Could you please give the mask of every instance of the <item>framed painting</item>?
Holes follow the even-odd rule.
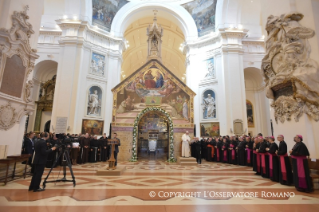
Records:
[[[213,122],[209,123],[201,123],[200,126],[200,133],[201,137],[208,137],[219,136],[220,134],[220,129],[219,122]]]
[[[102,135],[103,133],[104,121],[92,120],[87,119],[83,119],[82,122],[82,129],[81,133],[83,134],[90,133],[88,134],[98,135]]]
[[[254,118],[253,111],[253,107],[252,103],[248,100],[246,100],[246,105],[247,117],[248,127],[254,127]]]

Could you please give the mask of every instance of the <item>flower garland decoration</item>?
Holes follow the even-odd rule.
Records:
[[[132,156],[130,160],[128,161],[133,162],[137,162],[137,142],[138,128],[138,124],[143,115],[151,111],[158,111],[164,113],[167,118],[169,122],[169,157],[168,162],[173,163],[171,162],[176,162],[176,158],[174,156],[174,150],[173,123],[169,113],[167,113],[164,109],[157,107],[147,107],[140,112],[142,113],[139,113],[134,122],[133,133],[132,152]]]

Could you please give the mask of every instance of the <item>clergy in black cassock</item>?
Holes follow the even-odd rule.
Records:
[[[279,146],[277,154],[279,158],[279,182],[284,185],[291,185],[293,182],[293,177],[291,165],[287,152],[287,145],[285,141],[284,140],[284,136],[282,135],[278,135],[277,139],[279,142]]]
[[[95,137],[90,141],[90,145],[89,162],[93,163],[96,162],[97,162],[100,150],[99,151],[100,147],[99,149],[100,145],[100,143],[97,139],[97,136],[93,136]]]
[[[246,154],[245,165],[249,166],[253,166],[253,147],[254,143],[251,139],[250,137],[246,137]]]
[[[222,148],[220,149],[222,149],[222,153],[221,158],[222,156],[222,162],[224,163],[228,163],[228,150],[229,146],[227,140],[228,139],[224,137],[223,140]]]
[[[223,143],[221,139],[216,138],[215,153],[215,158],[214,158],[216,162],[221,162],[222,160],[222,152],[221,150]]]
[[[230,142],[228,150],[228,161],[231,165],[232,164],[236,165],[237,163],[237,154],[236,150],[237,146],[237,141],[235,137],[233,135],[230,139]]]
[[[293,171],[294,181],[295,186],[298,191],[307,192],[312,192],[313,190],[312,184],[309,171],[309,167],[307,157],[308,156],[310,155],[308,150],[306,146],[302,141],[303,141],[303,137],[300,135],[296,135],[298,136],[295,136],[294,140],[296,143],[293,148],[288,152],[291,154]]]
[[[253,171],[257,172],[254,174],[259,175],[261,174],[261,167],[260,156],[257,151],[258,151],[259,147],[260,147],[260,143],[258,138],[256,138],[254,139],[253,154]]]
[[[201,153],[202,160],[203,158],[206,159],[207,148],[207,144],[206,139],[202,139],[201,142],[201,151],[202,155]]]
[[[245,150],[246,142],[243,137],[240,137],[239,139],[239,143],[237,147],[237,153],[238,165],[244,166],[245,164]]]
[[[201,143],[202,139],[201,141],[197,138],[195,138],[194,146],[195,146],[196,155],[196,159],[198,164],[201,164],[201,160],[202,156],[201,157],[202,153],[201,155],[202,151],[201,153],[202,147]]]
[[[267,152],[268,150],[269,162],[269,176],[272,181],[279,182],[279,163],[278,158],[276,154],[276,153],[278,149],[278,145],[274,142],[275,138],[272,136],[270,136],[268,140],[270,144],[269,148],[266,148]]]
[[[79,163],[84,164],[88,162],[89,153],[90,147],[90,140],[88,132],[87,134],[86,132],[85,137],[83,137],[80,141],[81,150],[80,151],[80,158]]]
[[[106,162],[108,160],[109,156],[109,146],[107,142],[107,139],[106,134],[105,132],[101,138],[100,138],[101,154],[101,160],[102,162]]]
[[[268,148],[267,141],[262,138],[263,137],[258,137],[258,139],[260,142],[260,146],[257,152],[260,154],[261,168],[261,176],[265,178],[269,178],[269,163],[268,158],[269,158],[267,153],[266,148]]]

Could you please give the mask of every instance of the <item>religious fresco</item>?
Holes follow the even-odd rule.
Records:
[[[90,67],[91,73],[96,75],[103,76],[105,75],[104,71],[105,63],[105,56],[94,52],[92,52],[91,65]]]
[[[253,107],[252,103],[248,100],[246,100],[246,105],[247,117],[248,127],[254,127],[254,120],[253,111]]]
[[[158,113],[147,113],[141,119],[139,123],[139,131],[143,133],[149,132],[147,131],[149,130],[154,130],[160,132],[167,132],[167,122],[166,118],[162,115]]]
[[[203,115],[203,119],[212,119],[216,118],[216,102],[215,93],[214,91],[209,89],[209,90],[204,91],[202,98],[203,99],[202,102]]]
[[[114,97],[116,96],[114,101],[113,122],[114,122],[120,118],[132,116],[133,117],[147,107],[152,106],[159,106],[169,113],[173,120],[173,122],[177,122],[181,124],[188,124],[193,123],[193,117],[192,104],[194,93],[170,72],[155,60],[147,64],[142,68],[134,73],[128,79],[121,83],[123,86],[117,86],[115,92],[113,88]]]
[[[90,116],[101,116],[101,111],[102,95],[102,91],[100,87],[96,86],[91,86],[93,87],[90,87],[87,98],[88,98],[87,103],[87,115]]]
[[[92,24],[101,28],[109,32],[110,31],[112,22],[116,14],[128,1],[124,0],[92,0]]]
[[[198,36],[200,37],[210,33],[210,32],[215,31],[215,18],[216,10],[217,0],[195,0],[182,5],[186,10],[190,13],[194,20],[198,30]]]
[[[103,131],[104,121],[93,120],[83,119],[82,122],[82,129],[81,133],[83,134],[87,133],[95,135],[102,135],[103,133]]]
[[[214,122],[210,123],[201,123],[200,126],[200,132],[201,130],[200,136],[203,137],[208,137],[219,136],[220,134],[220,127],[218,122]]]

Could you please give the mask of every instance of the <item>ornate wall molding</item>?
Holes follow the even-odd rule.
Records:
[[[17,119],[17,115],[16,110],[15,108],[11,106],[10,102],[8,102],[8,104],[4,106],[2,104],[0,107],[0,129],[4,130],[8,130],[9,129],[16,123]]]
[[[302,114],[307,114],[316,121],[319,121],[318,117],[319,105],[319,67],[316,61],[310,59],[311,48],[308,39],[312,38],[315,34],[314,30],[303,26],[298,22],[303,19],[304,15],[300,13],[292,13],[290,14],[284,14],[280,16],[269,16],[266,25],[266,29],[269,35],[266,42],[266,54],[262,61],[262,69],[266,86],[266,96],[274,101],[272,104],[275,110],[275,118],[283,123],[286,120],[290,121],[292,115],[294,115],[297,122]]]
[[[32,101],[31,89],[33,85],[33,81],[27,79],[34,68],[35,61],[39,56],[36,54],[37,50],[31,48],[29,41],[30,36],[34,33],[32,26],[28,21],[29,17],[27,14],[29,8],[27,5],[22,12],[14,11],[11,17],[12,19],[12,26],[9,30],[1,28],[0,31],[0,85],[3,92],[0,92],[0,102],[9,102],[6,106],[1,105],[0,120],[0,129],[7,130],[14,126],[14,124],[20,121],[24,115],[29,114],[34,110],[34,105]],[[7,76],[11,76],[12,67],[6,66],[4,65],[10,60],[17,61],[21,61],[21,65],[17,68],[13,69],[18,81],[16,83],[21,81],[22,87],[21,95],[14,95],[10,86],[6,80],[6,83],[2,82],[4,73]],[[11,102],[15,102],[11,106]]]

